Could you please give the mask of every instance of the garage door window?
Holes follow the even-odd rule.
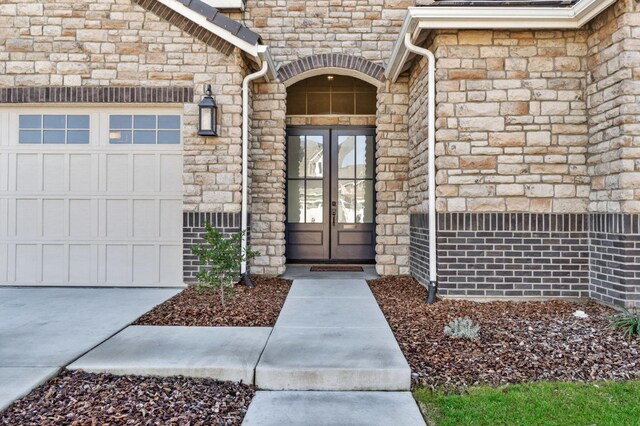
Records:
[[[180,144],[180,116],[176,115],[111,115],[109,121],[110,128],[109,133],[109,144]]]
[[[38,115],[27,114],[19,116],[19,144],[89,144],[90,138],[90,120],[89,115]]]

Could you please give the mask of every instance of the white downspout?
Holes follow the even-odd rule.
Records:
[[[427,116],[428,136],[428,188],[429,202],[428,206],[429,222],[429,294],[428,303],[434,303],[437,290],[437,264],[436,259],[437,253],[436,249],[437,245],[436,208],[435,201],[436,203],[435,178],[436,173],[435,166],[435,120],[436,116],[435,111],[435,68],[436,63],[434,54],[427,49],[419,47],[413,44],[411,38],[411,33],[406,33],[404,40],[404,44],[407,50],[427,58],[428,65],[428,112]]]
[[[241,223],[241,230],[243,234],[241,245],[241,249],[243,253],[246,251],[247,245],[248,211],[248,160],[249,142],[248,138],[249,132],[249,83],[267,74],[269,67],[268,61],[263,61],[261,70],[248,75],[243,79],[242,90],[243,101],[242,108],[242,190]],[[241,265],[241,274],[246,276],[247,268],[247,263],[244,259]]]

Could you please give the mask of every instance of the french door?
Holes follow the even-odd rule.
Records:
[[[366,261],[374,259],[375,253],[375,128],[345,128],[295,127],[287,130],[287,221],[286,225],[287,247],[286,257],[290,260],[321,261]]]

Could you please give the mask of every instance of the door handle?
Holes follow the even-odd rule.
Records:
[[[334,208],[332,210],[332,225],[335,226],[336,224],[336,220],[337,210],[338,209]]]

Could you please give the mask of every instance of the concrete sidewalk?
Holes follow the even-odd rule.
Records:
[[[56,375],[58,371],[78,357],[125,327],[151,308],[176,294],[180,289],[65,288],[6,287],[0,289],[0,411],[17,399],[27,394],[35,387]]]

